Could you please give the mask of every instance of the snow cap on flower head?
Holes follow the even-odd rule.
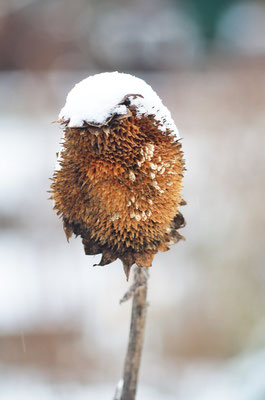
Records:
[[[175,137],[179,137],[177,128],[168,109],[163,104],[160,98],[151,87],[143,80],[129,74],[114,72],[107,72],[94,75],[87,78],[76,84],[72,90],[68,94],[65,105],[59,113],[59,118],[64,121],[68,121],[68,127],[82,127],[85,122],[97,125],[104,125],[114,115],[127,115],[127,109],[126,105],[122,103],[126,97],[129,101],[129,105],[136,108],[138,116],[147,115],[154,115],[154,117],[159,123],[161,131],[170,130]]]

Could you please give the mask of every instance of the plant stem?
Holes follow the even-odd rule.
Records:
[[[123,386],[120,400],[134,400],[136,395],[137,385],[137,381],[140,363],[143,344],[146,315],[147,305],[146,299],[147,297],[147,284],[148,276],[142,268],[136,267],[134,272],[133,295],[131,318],[129,338],[123,373]]]

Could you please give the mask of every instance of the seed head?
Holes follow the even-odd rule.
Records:
[[[183,156],[175,125],[167,109],[149,85],[139,79],[127,74],[120,74],[116,72],[92,76],[81,82],[69,93],[66,104],[59,115],[60,121],[64,129],[64,141],[60,156],[60,168],[54,172],[51,188],[56,212],[62,217],[67,240],[73,234],[81,236],[86,255],[103,254],[99,265],[106,265],[119,258],[122,262],[128,280],[131,266],[135,263],[140,267],[150,267],[157,250],[166,251],[169,245],[184,238],[176,231],[186,223],[178,208],[184,204],[181,194],[184,165]]]

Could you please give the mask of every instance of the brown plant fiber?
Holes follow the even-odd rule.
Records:
[[[166,251],[170,245],[183,238],[176,230],[184,226],[184,219],[179,210],[179,206],[185,204],[181,197],[182,181],[184,165],[181,143],[173,138],[170,130],[162,131],[159,124],[152,115],[138,117],[135,110],[131,107],[126,116],[114,116],[104,124],[100,125],[86,123],[80,128],[67,127],[67,121],[62,121],[65,127],[64,147],[61,153],[60,170],[55,171],[51,187],[56,211],[62,217],[67,240],[72,234],[81,235],[86,255],[103,253],[99,265],[106,265],[119,258],[123,263],[127,279],[131,266],[135,263],[140,267],[150,267],[157,250]]]

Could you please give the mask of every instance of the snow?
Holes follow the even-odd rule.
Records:
[[[137,398],[145,400],[172,400],[176,399],[183,400],[264,400],[265,386],[264,378],[265,350],[260,349],[252,353],[244,353],[224,362],[202,361],[183,363],[181,369],[161,362],[162,373],[155,380],[150,371],[148,380],[141,378],[137,390]],[[0,364],[0,374],[1,400],[31,400],[35,399],[50,400],[60,399],[65,400],[114,399],[118,399],[122,388],[123,380],[119,381],[116,387],[114,382],[104,379],[104,383],[96,382],[82,383],[78,381],[51,380],[49,377],[37,370],[12,368]],[[147,385],[146,380],[150,382]]]
[[[116,387],[114,398],[113,400],[119,400],[121,397],[123,386],[124,382],[123,379],[120,379]]]
[[[72,90],[68,94],[65,105],[59,113],[59,118],[65,120],[69,120],[68,126],[73,127],[78,127],[83,126],[84,122],[99,124],[104,124],[113,114],[123,115],[127,115],[127,107],[120,104],[125,96],[129,96],[130,104],[136,107],[138,116],[147,115],[155,115],[155,119],[161,124],[160,129],[163,131],[170,129],[176,137],[179,137],[177,129],[169,111],[163,104],[160,98],[151,87],[145,81],[130,74],[121,73],[117,72],[110,72],[97,74],[89,77],[76,84]]]

